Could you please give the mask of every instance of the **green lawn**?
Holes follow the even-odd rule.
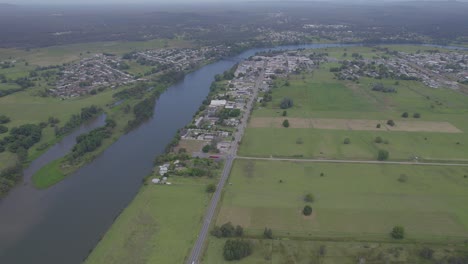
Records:
[[[210,197],[205,191],[205,185],[214,180],[203,179],[173,178],[171,186],[152,185],[144,186],[132,202],[118,218],[88,258],[85,263],[89,264],[148,263],[171,263],[178,264],[182,263],[191,250],[201,226],[203,216]]]
[[[396,244],[386,243],[367,243],[345,242],[315,241],[281,240],[262,240],[250,239],[253,246],[253,254],[239,261],[233,263],[245,264],[281,264],[285,263],[306,264],[316,263],[327,264],[356,264],[359,257],[364,259],[368,263],[395,263],[403,264],[426,263],[435,263],[419,257],[419,253],[423,247],[428,247],[434,250],[433,259],[441,259],[458,254],[453,247],[445,246]],[[202,263],[207,264],[213,264],[232,263],[224,260],[222,254],[225,240],[210,237],[208,248]],[[320,247],[324,248],[323,255],[320,254]]]
[[[221,224],[229,221],[244,226],[250,235],[260,235],[265,227],[272,228],[274,233],[284,236],[317,237],[341,237],[386,240],[392,227],[399,224],[405,226],[407,233],[407,238],[428,240],[453,238],[458,239],[468,236],[468,178],[463,177],[468,174],[468,167],[406,166],[394,165],[344,164],[304,163],[237,160],[235,164],[226,189],[217,223]],[[312,217],[305,217],[300,213],[305,203],[302,198],[309,192],[315,195],[317,201],[313,204],[314,212]],[[407,175],[408,181],[403,183],[397,180],[403,174]]]
[[[412,160],[416,157],[429,160],[468,160],[468,134],[464,133],[405,132],[373,131],[362,131],[330,130],[306,128],[248,128],[242,140],[238,155],[245,156],[260,156],[267,157],[271,156],[284,157],[324,158],[337,159],[364,159],[368,160],[375,159],[380,148],[390,151],[390,160]],[[388,140],[388,144],[373,142],[378,135],[384,140]],[[352,143],[347,145],[343,144],[344,138],[349,138]],[[298,139],[302,139],[302,144],[298,144]]]

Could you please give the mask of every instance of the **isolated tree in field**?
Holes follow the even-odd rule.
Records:
[[[216,187],[215,184],[209,184],[208,186],[207,184],[206,191],[208,193],[213,193],[216,191]]]
[[[304,201],[306,202],[313,203],[315,200],[315,198],[313,194],[311,193],[309,193],[304,196]]]
[[[405,231],[403,226],[394,226],[390,234],[392,238],[397,239],[403,239],[405,235]]]
[[[285,109],[282,114],[282,116],[287,116],[287,111]]]
[[[289,98],[283,98],[280,104],[281,109],[287,109],[292,107],[293,105],[293,100]]]
[[[377,128],[381,128],[381,124],[377,124],[376,127]]]
[[[379,150],[377,158],[379,161],[383,161],[388,159],[389,157],[389,152],[385,150]]]
[[[282,124],[284,126],[282,127],[288,128],[290,125],[288,120],[286,119],[285,119]]]
[[[312,207],[308,205],[306,205],[303,209],[303,214],[306,216],[310,216],[312,213]]]
[[[390,119],[390,120],[387,121],[387,125],[391,126],[395,126],[395,122],[394,121]]]
[[[263,234],[265,238],[269,239],[273,239],[272,229],[268,228],[266,228],[265,227],[264,232]]]
[[[383,139],[379,136],[377,136],[374,141],[374,142],[379,144],[383,142]]]
[[[408,118],[409,115],[408,112],[404,112],[402,115],[403,118]]]
[[[347,145],[348,144],[350,144],[350,139],[349,138],[345,138],[343,143]]]
[[[235,240],[228,239],[225,243],[223,250],[223,255],[225,260],[230,261],[235,260],[239,260],[250,255],[252,252],[252,247],[249,241],[237,239]]]
[[[413,116],[413,118],[420,118],[421,116],[421,114],[419,113],[414,113]]]

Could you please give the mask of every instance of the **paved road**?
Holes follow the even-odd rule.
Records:
[[[387,164],[410,165],[434,166],[468,166],[468,163],[455,163],[421,162],[413,162],[407,161],[409,162],[400,161],[402,162],[396,161],[383,161],[365,160],[359,161],[361,160],[339,160],[317,159],[302,159],[280,158],[268,158],[254,157],[236,156],[236,158],[241,159],[255,160],[278,161],[283,161],[304,162],[327,163],[348,163],[371,164]]]
[[[234,140],[232,143],[230,151],[226,156],[224,168],[221,177],[204,218],[203,224],[196,242],[187,261],[188,264],[198,264],[203,251],[206,239],[209,233],[209,229],[218,205],[218,203],[221,197],[222,191],[231,171],[232,165],[237,153],[238,146],[247,125],[248,119],[255,101],[258,95],[259,88],[264,78],[264,71],[262,71],[255,84],[252,97],[249,100],[247,104],[239,127],[234,136]]]

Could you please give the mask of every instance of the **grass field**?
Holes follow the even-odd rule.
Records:
[[[373,239],[384,240],[390,239],[388,233],[394,225],[402,225],[406,228],[408,240],[443,240],[448,239],[461,240],[468,236],[468,196],[466,192],[468,185],[468,167],[448,167],[358,164],[328,164],[237,160],[229,180],[232,185],[227,186],[218,218],[216,224],[222,224],[228,221],[242,225],[250,235],[261,235],[265,227],[272,228],[275,235],[288,237]],[[314,193],[316,201],[312,204],[314,211],[311,217],[303,217],[301,210],[305,204],[303,198],[306,193]],[[407,182],[398,181],[402,174],[407,176]]]
[[[424,159],[468,160],[468,124],[465,119],[468,112],[468,97],[450,89],[433,89],[413,81],[401,81],[397,86],[398,93],[388,94],[371,91],[371,85],[377,80],[362,78],[359,84],[348,81],[333,80],[333,76],[328,70],[332,64],[328,64],[310,74],[291,76],[287,87],[281,79],[272,94],[273,100],[264,107],[257,106],[253,113],[250,126],[246,131],[239,152],[242,156],[276,156],[343,159],[374,159],[379,149],[387,149],[390,153],[390,159],[407,160],[417,157]],[[349,126],[364,120],[375,120],[385,121],[390,119],[394,120],[397,126],[386,130],[384,123],[381,129],[375,129],[376,121],[372,129],[365,128],[360,131]],[[264,118],[290,119],[291,127],[286,129],[278,125],[259,125]],[[294,106],[287,110],[287,117],[282,117],[283,110],[279,108],[280,101],[286,96],[294,100]],[[389,144],[375,144],[374,139],[379,135]],[[394,85],[394,80],[378,80],[388,85]],[[420,113],[422,118],[416,119],[411,117],[413,113]],[[351,144],[343,145],[344,138],[350,138]],[[400,116],[404,112],[409,112],[410,118],[404,118]],[[316,120],[306,125],[303,120]],[[396,131],[398,130],[410,130],[410,132]],[[297,120],[302,123],[293,123]]]
[[[420,263],[435,263],[419,257],[419,253],[423,247],[428,247],[434,250],[434,259],[443,259],[451,255],[458,255],[457,249],[464,247],[424,245],[415,245],[383,243],[330,242],[331,241],[305,241],[283,240],[262,240],[250,239],[253,246],[253,254],[245,259],[234,262],[241,264],[281,264],[285,263],[304,264],[354,264],[359,263],[359,259],[365,260],[365,263],[405,263],[409,264]],[[222,254],[222,250],[225,240],[211,237],[209,243],[208,249],[202,263],[207,264],[214,264],[231,263],[223,259]],[[323,254],[320,254],[320,248],[324,249]]]
[[[87,264],[100,264],[155,263],[180,264],[184,261],[195,241],[200,228],[204,212],[210,197],[205,191],[205,185],[214,181],[213,179],[171,178],[172,186],[151,185],[144,186],[132,202],[117,219],[110,229],[85,262]]]

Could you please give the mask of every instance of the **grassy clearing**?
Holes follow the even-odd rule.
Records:
[[[0,166],[0,168],[5,167],[13,166],[17,161],[17,158],[15,154],[6,151],[2,153],[0,153],[0,164],[3,166]]]
[[[59,182],[64,179],[66,175],[64,174],[60,168],[60,165],[62,161],[62,159],[58,159],[41,168],[38,172],[33,175],[32,180],[35,187],[39,189],[44,189],[49,187]]]
[[[463,177],[468,174],[468,167],[448,167],[353,164],[327,164],[237,160],[235,164],[226,189],[217,224],[221,224],[229,221],[244,226],[248,234],[257,236],[262,234],[264,227],[272,228],[276,236],[318,238],[316,237],[374,240],[389,240],[389,232],[393,226],[399,224],[405,226],[408,240],[426,240],[430,241],[461,240],[468,235],[468,196],[465,191],[468,186],[468,178]],[[313,204],[314,211],[311,217],[304,217],[300,212],[305,203],[302,199],[306,193],[313,193],[317,199]],[[403,174],[407,176],[407,181],[402,183],[398,180]]]
[[[345,242],[315,241],[273,240],[261,240],[251,239],[253,246],[253,255],[235,263],[244,264],[273,264],[285,263],[308,264],[312,263],[335,264],[353,264],[358,263],[360,257],[368,263],[434,263],[421,258],[419,255],[420,250],[426,246],[434,250],[434,259],[442,259],[449,256],[458,254],[457,250],[462,250],[462,247],[425,245],[392,244],[390,243],[367,243]],[[222,256],[222,250],[225,240],[221,239],[210,238],[208,249],[202,263],[209,264],[231,263],[224,260]],[[320,247],[324,248],[324,254],[320,254]]]
[[[96,263],[103,264],[110,263],[114,264],[121,263],[183,263],[195,241],[201,225],[203,214],[208,203],[210,197],[205,191],[205,185],[214,181],[209,179],[174,178],[171,186],[152,185],[144,186],[132,202],[118,218],[88,258],[85,263],[90,264]]]

